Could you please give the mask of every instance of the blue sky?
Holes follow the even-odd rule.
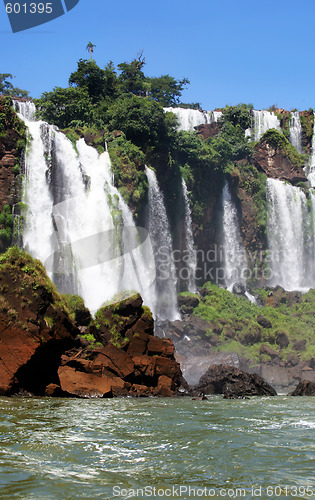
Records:
[[[201,0],[194,2],[190,0],[80,0],[78,5],[65,15],[39,27],[13,34],[3,4],[0,0],[1,73],[11,73],[16,76],[13,85],[29,90],[33,97],[39,97],[43,91],[50,90],[55,86],[66,86],[70,74],[76,67],[76,62],[81,58],[89,58],[85,47],[89,41],[96,45],[94,57],[98,65],[102,67],[111,59],[116,65],[124,61],[130,61],[143,49],[146,60],[145,73],[150,76],[169,74],[178,79],[186,77],[192,82],[183,94],[183,102],[200,102],[205,110],[241,102],[252,103],[256,109],[267,108],[274,104],[287,109],[307,109],[315,106],[314,82],[315,78],[315,1],[311,0]]]

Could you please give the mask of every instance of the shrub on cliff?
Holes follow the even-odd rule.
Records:
[[[265,141],[276,149],[280,149],[284,155],[288,158],[294,167],[299,168],[297,167],[303,168],[305,165],[305,157],[299,154],[295,148],[284,135],[275,129],[269,129],[263,136],[261,140]]]

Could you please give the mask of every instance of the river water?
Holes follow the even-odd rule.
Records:
[[[188,398],[172,399],[118,399],[88,400],[45,398],[0,398],[0,498],[42,499],[183,498],[299,498],[315,498],[315,398],[284,397],[256,398],[245,400],[225,400],[218,396],[211,396],[207,402]]]

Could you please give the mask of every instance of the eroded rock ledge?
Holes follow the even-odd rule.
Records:
[[[142,305],[142,299],[137,293],[119,302],[104,307],[97,321],[91,320],[89,326],[82,326],[75,321],[75,317],[81,317],[70,312],[65,297],[59,294],[47,276],[42,264],[17,248],[10,248],[7,253],[0,257],[0,395],[27,394],[38,395],[82,397],[143,396],[173,396],[182,384],[186,386],[180,367],[174,357],[174,346],[171,340],[158,338],[153,335],[153,319],[150,311]],[[83,315],[83,323],[87,322],[87,317]]]

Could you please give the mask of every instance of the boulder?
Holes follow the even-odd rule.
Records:
[[[293,392],[288,395],[295,396],[315,396],[315,382],[313,382],[306,380],[304,380],[300,382],[299,383]]]
[[[297,341],[293,344],[292,348],[297,351],[305,351],[306,349],[306,340],[304,339],[302,339]]]
[[[137,333],[133,335],[128,345],[127,351],[128,355],[132,357],[135,356],[140,356],[144,354],[146,352],[149,339],[149,335],[145,333],[141,332],[143,333]]]
[[[155,356],[153,355],[163,356],[171,358],[173,358],[174,354],[174,345],[172,341],[168,339],[162,339],[158,337],[150,336],[149,339],[147,346],[147,351],[149,356]]]
[[[207,331],[211,329],[211,326],[209,322],[197,316],[191,315],[185,322],[186,328],[186,332],[189,336],[192,332],[196,335],[205,335]]]
[[[245,372],[235,367],[227,365],[213,365],[208,368],[206,373],[200,378],[199,382],[194,389],[199,392],[201,391],[206,394],[223,394],[227,397],[239,397],[259,395],[260,396],[272,396],[276,395],[276,391],[261,377],[255,373],[251,374]]]
[[[270,358],[274,359],[279,358],[279,353],[267,345],[266,344],[262,344],[260,347],[260,354],[262,355],[266,354],[266,355],[270,356]]]
[[[276,338],[276,344],[280,346],[282,348],[286,348],[289,344],[290,342],[288,337],[286,333],[282,332],[278,332]]]
[[[272,325],[270,321],[266,318],[261,315],[258,315],[256,319],[257,319],[258,324],[264,328],[272,328]]]
[[[108,377],[102,377],[89,373],[82,372],[68,366],[62,366],[58,369],[58,373],[61,389],[65,395],[87,398],[88,397],[112,397],[112,392],[111,379]]]
[[[63,394],[60,385],[51,383],[50,385],[49,383],[45,390],[45,396],[50,397],[59,397],[63,396]]]
[[[192,313],[194,308],[198,306],[200,299],[197,295],[179,295],[178,300],[178,304],[180,308],[183,313],[190,314]]]

